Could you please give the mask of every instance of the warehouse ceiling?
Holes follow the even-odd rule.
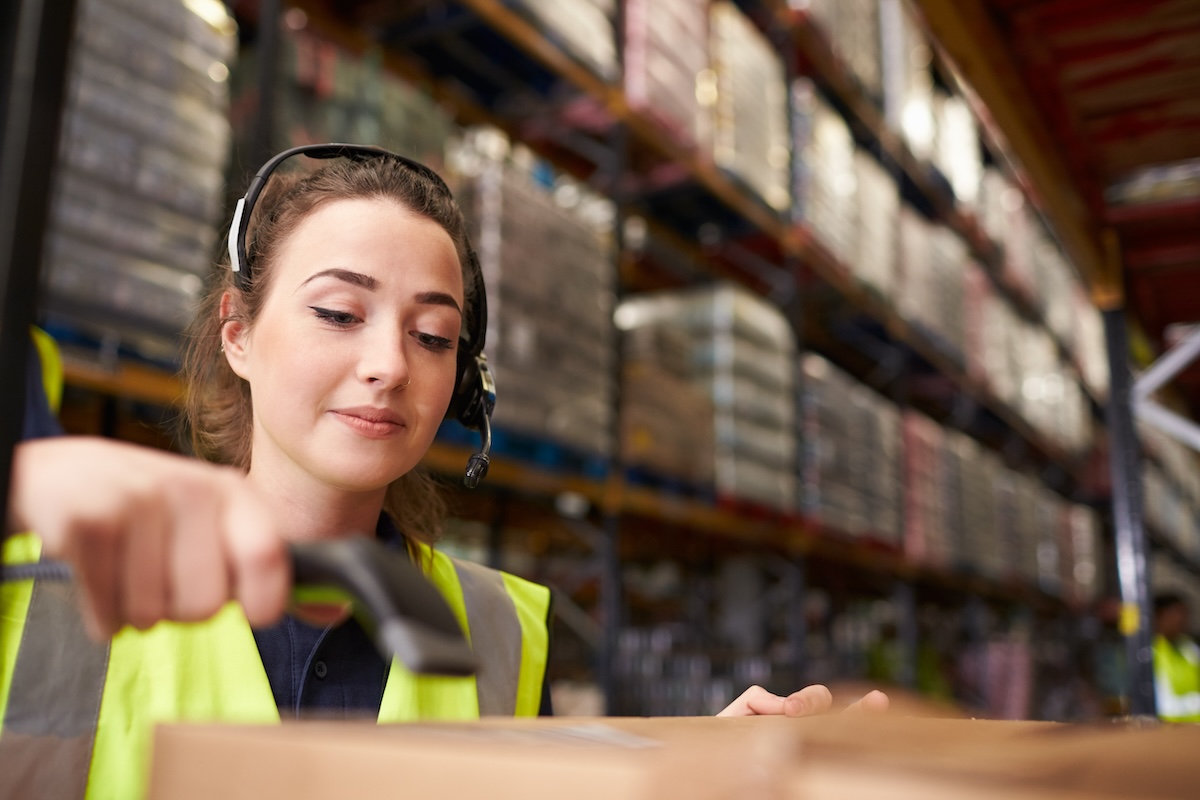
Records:
[[[1161,351],[1171,324],[1200,322],[1200,0],[916,0],[935,36],[975,90],[1018,161],[1027,169],[1043,208],[1094,289],[1100,307],[1116,307],[1122,298],[1151,342]],[[1193,368],[1181,378],[1194,410],[1200,408],[1200,370]]]

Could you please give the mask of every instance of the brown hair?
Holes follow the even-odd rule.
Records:
[[[361,161],[338,160],[304,176],[289,172],[272,175],[254,207],[247,229],[247,258],[253,268],[249,284],[244,290],[236,285],[227,257],[220,262],[185,337],[182,372],[188,390],[184,410],[184,428],[195,454],[203,459],[248,470],[251,458],[252,403],[249,385],[233,372],[221,351],[221,329],[230,318],[253,326],[270,288],[274,262],[279,249],[305,218],[324,204],[343,199],[391,199],[440,225],[451,236],[464,271],[464,318],[474,312],[476,279],[467,273],[469,245],[462,213],[446,189],[393,158],[378,158]],[[401,532],[412,540],[430,543],[440,534],[446,506],[435,481],[419,466],[389,485],[383,508]],[[230,292],[234,310],[229,319],[220,318],[221,298],[226,291]]]

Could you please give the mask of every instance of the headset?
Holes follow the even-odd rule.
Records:
[[[491,436],[490,418],[494,410],[496,394],[494,380],[484,352],[487,322],[487,303],[483,273],[476,255],[468,240],[466,247],[466,277],[473,285],[476,301],[464,320],[457,353],[457,371],[454,392],[446,414],[446,419],[455,419],[465,427],[480,432],[481,444],[480,451],[470,456],[464,475],[464,485],[474,489],[486,475],[490,462]],[[392,159],[425,179],[437,190],[452,200],[452,193],[442,178],[424,164],[375,146],[334,143],[296,146],[279,153],[266,162],[255,174],[244,197],[238,200],[229,231],[228,244],[230,262],[236,285],[245,292],[251,285],[253,262],[247,237],[248,225],[256,203],[271,174],[284,162],[298,154],[315,159],[345,158],[357,162],[366,162],[375,159]]]

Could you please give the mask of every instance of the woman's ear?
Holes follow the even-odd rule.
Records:
[[[235,374],[246,379],[245,368],[249,338],[249,328],[242,320],[231,292],[227,290],[222,295],[219,312],[221,321],[221,351]]]

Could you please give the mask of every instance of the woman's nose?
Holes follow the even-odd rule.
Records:
[[[412,383],[408,360],[402,337],[394,334],[375,337],[364,343],[365,351],[360,355],[359,366],[359,375],[363,381],[384,389],[402,388]]]

